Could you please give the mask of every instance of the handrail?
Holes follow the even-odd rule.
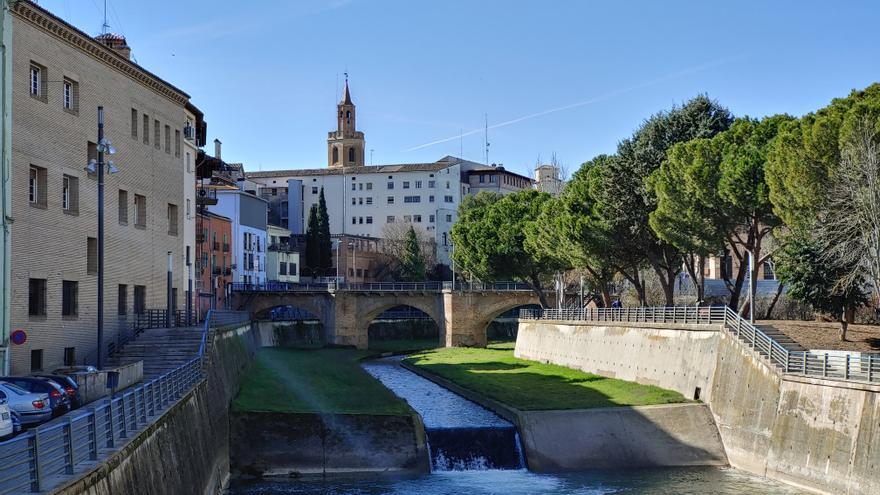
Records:
[[[84,463],[95,463],[103,454],[105,449],[122,447],[141,430],[152,423],[203,379],[203,363],[208,335],[211,330],[249,320],[247,312],[223,311],[209,311],[204,323],[198,355],[184,364],[156,378],[66,414],[67,421],[59,420],[30,430],[0,444],[0,494],[47,491],[62,481],[61,477],[73,475]]]
[[[727,306],[677,306],[670,307],[542,309],[521,309],[518,317],[522,320],[548,320],[571,321],[618,322],[693,324],[721,324],[725,332],[736,338],[737,342],[755,352],[763,359],[783,373],[858,382],[880,383],[880,353],[858,353],[842,351],[791,351]]]
[[[339,282],[317,283],[269,282],[257,284],[235,282],[231,284],[232,292],[329,292],[334,291],[357,292],[428,292],[437,293],[452,290],[464,292],[529,292],[533,290],[529,284],[521,282],[502,282],[484,283],[456,282],[454,288],[452,282],[430,281],[426,282],[376,282],[354,283]]]

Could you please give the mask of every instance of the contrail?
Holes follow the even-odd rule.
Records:
[[[487,128],[493,129],[507,126],[538,117],[595,103],[606,100],[619,95],[659,84],[663,82],[710,69],[744,57],[744,54],[674,72],[650,81],[632,86],[611,91],[589,99],[527,115],[492,125]],[[450,137],[422,144],[405,150],[409,152],[458,139],[485,131],[485,127],[481,127]]]

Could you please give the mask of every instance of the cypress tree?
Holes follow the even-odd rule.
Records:
[[[319,256],[318,257],[319,249],[318,235],[319,233],[319,225],[316,205],[312,205],[310,209],[306,234],[306,265],[314,277],[320,267]]]
[[[332,265],[332,244],[330,232],[329,217],[326,204],[323,186],[320,192],[317,210],[317,227],[318,265],[325,273],[329,271]]]
[[[400,278],[402,281],[413,282],[424,281],[426,276],[425,260],[421,252],[417,235],[412,225],[408,231],[404,243],[404,249],[399,269],[400,273]]]

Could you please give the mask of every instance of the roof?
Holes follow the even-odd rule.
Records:
[[[357,167],[345,167],[310,169],[293,169],[272,171],[254,172],[246,173],[249,179],[285,177],[314,176],[349,175],[361,174],[378,173],[414,172],[425,171],[437,171],[445,169],[451,166],[451,163],[445,162],[435,162],[431,163],[422,163],[402,164],[380,165]]]
[[[208,210],[204,210],[203,212],[197,212],[197,215],[205,217],[209,217],[216,218],[222,220],[231,221],[230,217],[223,216],[212,212]]]
[[[347,78],[346,77],[344,92],[342,103],[345,104],[349,105],[353,105],[353,103],[350,94],[348,82]]]
[[[493,172],[497,172],[515,176],[520,177],[529,181],[533,181],[530,177],[519,174],[506,169],[500,166],[495,167],[483,165],[478,165],[469,167],[464,173],[470,174],[474,173]]]

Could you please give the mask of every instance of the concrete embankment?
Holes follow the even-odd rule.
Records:
[[[697,391],[710,408],[731,466],[820,492],[834,494],[880,494],[880,386],[785,375],[769,365],[755,353],[718,328],[675,325],[616,323],[609,325],[556,322],[521,322],[516,349],[517,357],[565,365],[600,374],[669,388],[690,396]]]
[[[96,495],[133,494],[166,495],[219,493],[229,476],[229,428],[228,403],[237,392],[240,375],[252,360],[253,351],[258,345],[257,335],[248,324],[237,328],[218,330],[208,351],[207,377],[147,428],[137,434],[125,447],[111,454],[80,478],[51,492],[66,495],[83,494]]]
[[[418,416],[347,414],[277,413],[265,412],[232,412],[230,425],[231,447],[230,458],[233,476],[291,476],[318,473],[387,472],[404,472],[423,473],[429,470],[424,431]]]

